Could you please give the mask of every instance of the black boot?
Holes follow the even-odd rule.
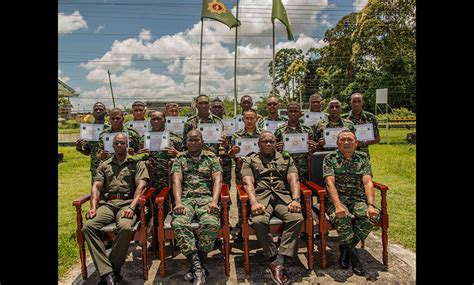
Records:
[[[204,262],[208,254],[202,251],[198,251],[198,253],[199,259],[203,268],[205,272],[206,277],[209,276],[209,272],[207,268],[204,267]],[[194,272],[193,265],[184,276],[184,279],[188,281],[193,282],[194,278]]]
[[[339,264],[342,269],[348,269],[349,267],[349,257],[348,252],[347,250],[348,246],[344,244],[340,244],[339,247],[340,254],[339,259]]]
[[[198,253],[194,253],[187,256],[188,261],[192,264],[193,278],[193,285],[201,285],[205,284],[205,282],[206,276],[205,271],[201,263]]]
[[[348,254],[350,258],[351,263],[353,272],[357,275],[362,276],[364,276],[366,272],[358,256],[356,249],[353,247],[348,246],[347,249]]]

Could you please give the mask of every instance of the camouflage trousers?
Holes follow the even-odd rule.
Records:
[[[232,164],[232,160],[229,158],[222,158],[223,177],[223,183],[227,184],[229,187],[230,189],[231,185],[231,178]]]
[[[344,208],[351,214],[339,219],[336,215],[336,210],[334,205],[330,202],[328,204],[327,213],[329,217],[329,220],[336,230],[338,234],[340,243],[355,246],[360,240],[365,240],[373,228],[374,224],[378,223],[380,219],[380,208],[379,211],[379,215],[372,218],[368,218],[367,211],[368,206],[365,201],[350,199],[345,199],[339,196]]]
[[[186,209],[184,214],[179,215],[173,214],[173,218],[171,225],[176,235],[177,242],[182,254],[186,256],[201,251],[208,253],[213,249],[214,243],[217,236],[220,225],[219,214],[215,213],[208,213],[208,205],[212,200],[212,196],[204,196],[200,197],[183,197],[182,202]],[[194,217],[196,217],[200,226],[198,233],[198,240],[196,246],[196,241],[191,224]]]

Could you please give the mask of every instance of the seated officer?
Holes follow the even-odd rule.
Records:
[[[128,249],[133,233],[132,229],[137,220],[136,208],[140,195],[144,193],[149,180],[149,175],[144,162],[127,156],[127,137],[122,133],[118,133],[113,140],[114,155],[99,165],[92,187],[91,200],[91,208],[86,216],[87,220],[82,229],[94,263],[101,280],[99,284],[117,284],[122,278],[120,274],[121,268],[124,263]],[[109,256],[106,255],[106,250],[101,238],[101,228],[113,222],[117,222],[116,236]]]
[[[337,140],[338,150],[327,155],[323,161],[323,177],[325,178],[326,186],[330,199],[326,198],[325,202],[327,206],[326,211],[339,236],[340,243],[339,247],[340,251],[339,263],[342,269],[348,269],[350,259],[353,272],[358,275],[365,275],[365,270],[359,259],[355,247],[360,241],[365,239],[379,219],[379,211],[374,205],[374,188],[372,180],[371,164],[366,153],[355,151],[357,145],[357,141],[354,133],[348,130],[343,130],[338,135]]]
[[[208,254],[213,248],[220,224],[218,203],[220,195],[222,183],[222,168],[220,164],[219,159],[213,152],[207,150],[203,150],[203,141],[201,132],[196,130],[192,130],[187,133],[186,139],[187,151],[178,154],[171,170],[172,175],[173,191],[175,202],[173,219],[171,225],[176,235],[176,240],[182,254],[186,256],[192,267],[189,272],[184,275],[187,280],[193,280],[193,284],[205,284],[206,275],[209,273],[203,266],[204,261]],[[191,222],[195,216],[199,221],[200,226],[198,239],[197,243],[191,226]],[[187,276],[192,272],[192,279]]]
[[[260,153],[252,154],[244,158],[241,172],[245,190],[248,195],[251,207],[252,223],[255,233],[269,263],[267,270],[271,275],[272,280],[278,284],[287,284],[289,280],[284,267],[285,257],[294,257],[298,248],[298,238],[303,221],[303,217],[301,213],[300,194],[298,171],[291,157],[285,157],[275,150],[276,146],[276,138],[270,131],[263,131],[259,137],[259,143]],[[283,221],[284,227],[279,247],[276,246],[272,239],[272,235],[269,231],[269,221],[273,214]]]

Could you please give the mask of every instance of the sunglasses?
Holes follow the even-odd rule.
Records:
[[[274,106],[278,105],[278,103],[267,103],[267,106]]]
[[[124,145],[127,143],[124,141],[114,141],[113,144],[116,145]]]

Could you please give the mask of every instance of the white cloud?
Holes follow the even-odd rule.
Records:
[[[94,33],[98,33],[104,29],[105,27],[105,25],[102,25],[98,26],[94,32]]]
[[[58,70],[58,78],[65,83],[67,83],[70,79],[70,77],[68,76],[63,75],[62,71],[60,70]]]
[[[139,35],[139,39],[144,40],[150,40],[151,38],[151,31],[149,30],[142,29],[142,30]]]
[[[355,0],[355,2],[353,4],[355,10],[357,11],[361,11],[367,4],[368,0]]]
[[[58,13],[58,33],[64,33],[62,34],[71,33],[76,30],[83,28],[88,28],[87,23],[83,18],[79,11],[75,11],[70,15],[66,15],[63,13]]]

